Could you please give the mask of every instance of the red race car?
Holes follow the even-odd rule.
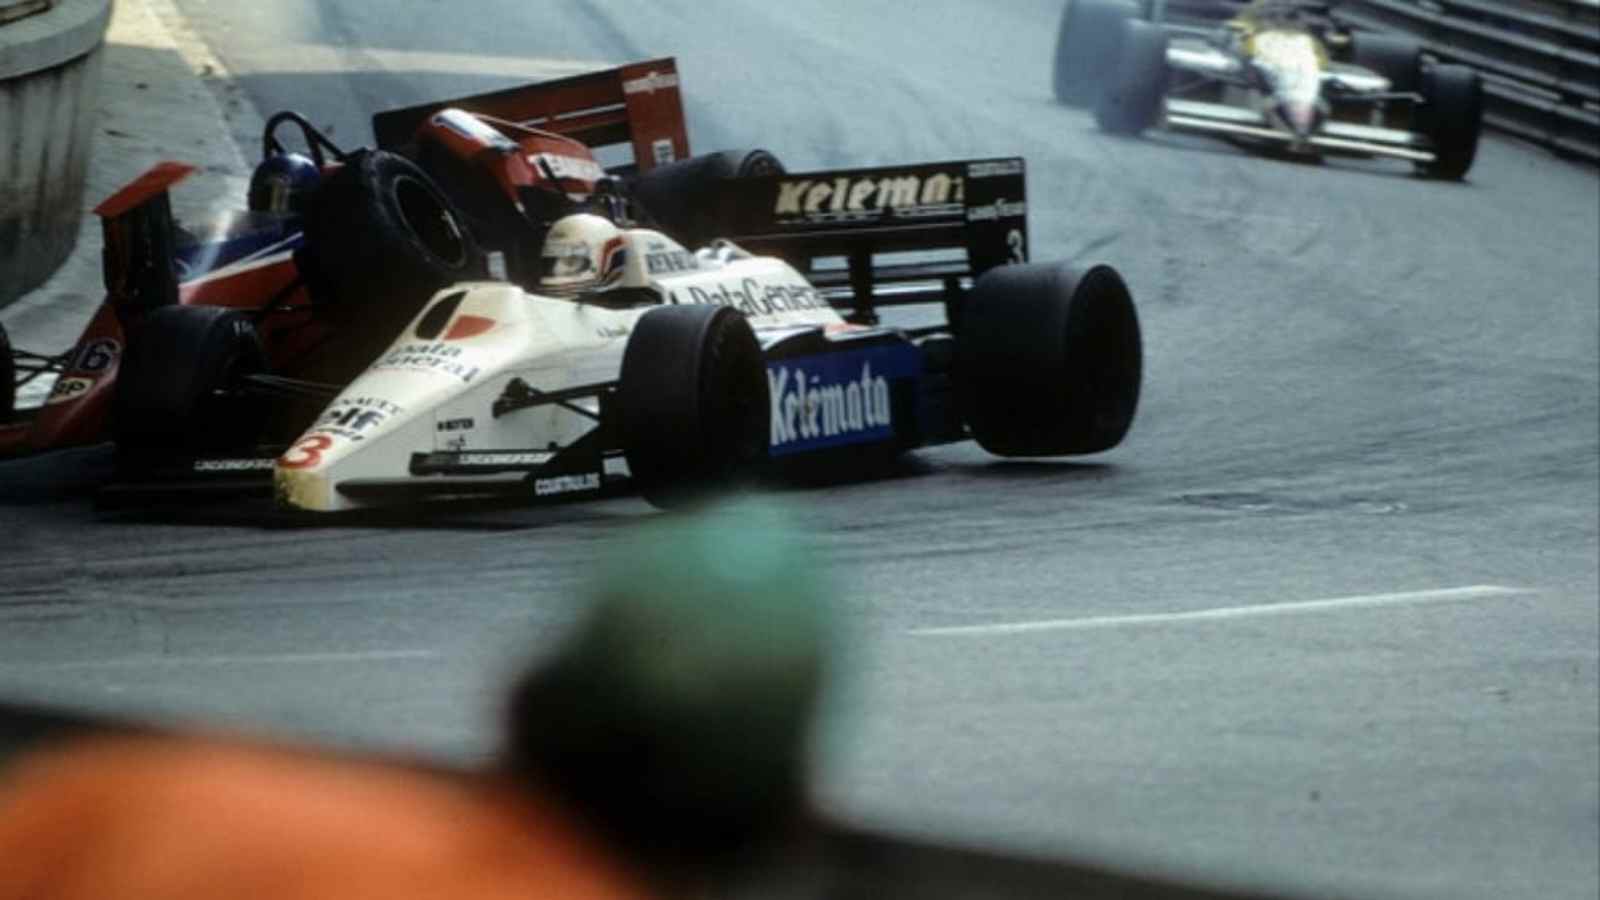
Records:
[[[727,154],[690,160],[675,61],[663,58],[572,78],[379,114],[373,120],[377,148],[345,152],[293,112],[275,114],[264,129],[262,160],[252,178],[248,210],[197,234],[184,230],[173,219],[167,193],[193,169],[178,163],[161,163],[102,203],[106,297],[72,349],[55,356],[15,349],[0,328],[0,457],[116,440],[123,450],[198,450],[229,435],[229,423],[252,408],[208,391],[218,372],[250,361],[205,351],[223,344],[206,336],[247,320],[261,339],[242,352],[260,354],[268,375],[251,379],[252,390],[306,395],[290,419],[308,419],[319,411],[329,392],[359,372],[440,287],[475,278],[537,279],[538,251],[550,222],[572,211],[625,205],[626,186],[649,172],[661,177],[641,185],[684,230],[694,227],[691,206],[671,197],[698,179],[726,177]],[[53,375],[55,384],[41,407],[16,410],[17,388]],[[617,145],[631,152],[632,162],[603,168],[593,149]],[[306,152],[291,152],[278,133],[298,129]],[[760,153],[748,155],[749,165],[770,170],[777,162]],[[281,429],[292,435],[304,421],[285,421]],[[204,434],[195,433],[195,421],[212,423]]]

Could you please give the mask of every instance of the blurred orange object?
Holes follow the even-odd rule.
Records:
[[[36,754],[0,776],[0,900],[398,900],[548,899],[599,900],[656,896],[605,845],[557,806],[502,780],[219,739],[104,738]]]

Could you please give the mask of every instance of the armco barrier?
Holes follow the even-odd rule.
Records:
[[[0,0],[0,8],[18,16],[0,25],[0,307],[44,282],[71,251],[77,236],[94,125],[102,44],[111,11],[111,0],[55,0],[43,10],[31,0],[25,6],[15,0]]]
[[[1490,106],[1485,117],[1490,126],[1540,143],[1562,153],[1600,162],[1600,0],[1346,0],[1335,7],[1338,18],[1355,27],[1410,35],[1424,41],[1428,53],[1440,59],[1470,65],[1483,73]]]

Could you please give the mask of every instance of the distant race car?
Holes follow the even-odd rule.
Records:
[[[1481,131],[1484,101],[1480,76],[1469,67],[1428,62],[1419,42],[1403,37],[1350,31],[1331,16],[1333,3],[1300,0],[1069,0],[1061,24],[1056,51],[1054,86],[1062,103],[1094,104],[1099,126],[1110,133],[1134,135],[1156,127],[1220,136],[1301,156],[1344,155],[1406,159],[1427,176],[1458,181],[1472,168]]]
[[[278,500],[300,511],[341,511],[428,498],[509,495],[531,502],[633,490],[666,507],[771,468],[845,473],[912,447],[969,439],[1002,456],[1051,456],[1100,452],[1119,444],[1131,425],[1141,388],[1142,354],[1138,321],[1128,289],[1113,268],[1028,264],[1024,162],[1016,158],[743,177],[702,192],[699,205],[725,225],[727,236],[694,251],[656,229],[624,226],[589,212],[558,219],[544,244],[538,285],[473,280],[439,292],[365,372],[331,396],[317,421],[284,448],[260,441],[262,385],[316,392],[317,385],[290,385],[258,366],[214,367],[195,395],[230,405],[226,419],[194,414],[183,433],[205,436],[209,453],[178,453],[143,467],[118,490],[141,491],[165,485],[229,485],[271,474]],[[256,338],[248,319],[219,310],[184,352],[199,358],[257,361]],[[917,329],[876,325],[880,306],[942,303],[946,321]]]

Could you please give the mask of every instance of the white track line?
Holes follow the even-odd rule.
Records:
[[[1530,589],[1489,585],[1472,586],[1412,592],[1379,594],[1279,604],[1218,608],[1186,612],[1081,618],[1014,623],[913,629],[910,633],[917,636],[993,636],[1053,631],[1082,630],[1299,614],[1333,610],[1370,608],[1399,605],[1452,602],[1514,596],[1532,593]]]
[[[37,664],[0,663],[0,671],[79,670],[153,667],[162,666],[220,666],[287,665],[337,663],[336,664],[439,659],[441,654],[430,650],[393,650],[386,651],[306,653],[294,654],[189,657],[177,656],[158,656],[58,662],[41,662]]]

